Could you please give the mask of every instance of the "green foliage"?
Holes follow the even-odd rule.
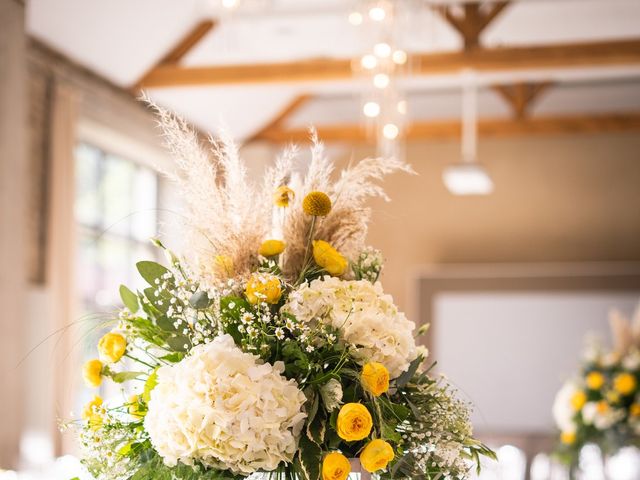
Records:
[[[124,305],[124,306],[128,308],[130,312],[134,314],[138,312],[139,308],[138,298],[136,294],[134,293],[124,285],[120,285],[119,290],[120,296]]]

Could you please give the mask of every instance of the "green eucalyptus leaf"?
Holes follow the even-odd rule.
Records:
[[[113,381],[117,383],[122,383],[130,380],[135,379],[145,374],[144,372],[130,371],[125,371],[123,372],[111,373],[110,376]]]
[[[193,294],[189,299],[189,303],[193,308],[198,309],[204,309],[208,307],[211,303],[211,299],[209,299],[207,292],[202,291],[198,291]]]
[[[175,352],[184,352],[188,351],[190,342],[188,338],[181,334],[174,334],[169,337],[166,340],[167,345]]]
[[[136,266],[139,272],[143,279],[150,285],[154,287],[158,287],[157,286],[154,280],[159,279],[166,273],[170,271],[167,268],[155,262],[151,261],[141,261],[136,264]]]
[[[136,313],[139,309],[139,304],[137,295],[124,285],[120,285],[119,290],[120,296],[125,307],[128,308],[131,313]]]
[[[397,387],[400,388],[404,387],[412,378],[415,374],[423,359],[420,355],[416,359],[411,362],[408,369],[399,376],[395,381]]]

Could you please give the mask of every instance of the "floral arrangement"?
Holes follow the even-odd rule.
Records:
[[[331,180],[333,164],[325,158],[322,145],[312,132],[311,159],[303,176],[297,173],[295,148],[286,149],[259,187],[249,182],[235,145],[229,139],[211,140],[212,156],[203,149],[196,135],[182,120],[156,107],[168,146],[181,170],[172,177],[180,184],[188,208],[184,233],[189,252],[181,258],[154,239],[167,258],[166,266],[148,260],[136,265],[148,287],[138,292],[121,285],[122,304],[113,329],[98,344],[99,358],[87,362],[82,369],[87,385],[98,388],[105,379],[124,384],[122,401],[109,403],[96,396],[84,409],[79,427],[86,468],[99,479],[238,479],[264,473],[275,479],[344,480],[357,465],[386,479],[464,478],[483,456],[494,457],[493,452],[472,437],[468,405],[458,399],[442,378],[432,378],[424,366],[428,351],[416,344],[415,335],[424,334],[394,304],[378,281],[384,263],[380,253],[364,245],[369,211],[363,203],[370,196],[385,196],[377,181],[390,172],[412,170],[399,160],[367,159],[345,169],[335,182]]]
[[[559,431],[559,444],[556,450],[557,456],[574,469],[577,467],[580,453],[583,446],[589,443],[598,445],[604,455],[612,455],[624,446],[640,446],[640,309],[633,324],[618,311],[612,311],[610,319],[614,340],[614,348],[607,351],[596,341],[592,341],[586,350],[581,370],[578,376],[566,382],[556,396],[553,408],[554,417]]]

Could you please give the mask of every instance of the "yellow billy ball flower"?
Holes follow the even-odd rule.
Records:
[[[281,285],[279,278],[271,274],[263,274],[255,273],[250,278],[246,286],[245,293],[248,301],[253,304],[264,302],[271,304],[276,304],[280,299],[282,294]]]
[[[141,408],[140,401],[140,395],[132,395],[129,397],[128,412],[131,416],[138,418],[142,418],[145,414]]]
[[[335,249],[327,242],[322,240],[313,241],[313,257],[318,266],[319,266],[328,272],[331,276],[339,276],[345,273],[348,264],[347,260]]]
[[[634,403],[630,406],[629,413],[632,417],[640,417],[640,403]]]
[[[291,201],[296,196],[293,190],[287,186],[281,186],[276,189],[273,196],[274,204],[279,207],[287,207]]]
[[[337,452],[333,452],[326,455],[323,461],[322,468],[322,480],[346,480],[351,470],[350,463],[348,459],[342,454]]]
[[[577,391],[571,398],[571,404],[574,410],[576,411],[580,411],[586,403],[587,399],[585,392],[581,391]]]
[[[373,395],[377,397],[388,391],[389,387],[389,372],[383,364],[376,362],[369,362],[364,365],[362,370],[361,381],[366,390],[370,392]]]
[[[361,440],[369,436],[373,425],[371,414],[365,406],[359,403],[347,403],[340,408],[337,419],[337,432],[340,438],[347,441],[354,441]]]
[[[615,390],[619,393],[623,395],[628,395],[634,392],[636,388],[636,380],[633,374],[627,373],[620,373],[614,378],[613,385]]]
[[[331,200],[326,193],[319,191],[312,191],[304,197],[302,206],[305,213],[312,216],[320,216],[324,217],[330,213],[332,206]]]
[[[86,362],[83,366],[82,370],[83,378],[87,386],[96,388],[100,386],[102,382],[102,371],[103,365],[101,361],[97,359],[93,359]]]
[[[598,390],[604,385],[605,381],[603,374],[597,371],[594,371],[589,373],[586,377],[586,381],[587,387],[591,390]]]
[[[572,431],[565,431],[561,433],[560,438],[561,442],[566,445],[572,445],[576,440],[576,433]]]
[[[274,239],[270,239],[263,242],[260,247],[258,252],[261,256],[265,257],[269,257],[274,256],[281,254],[284,250],[286,245],[284,241]]]
[[[95,430],[101,427],[103,423],[103,415],[101,409],[103,401],[100,396],[96,395],[93,400],[86,404],[83,409],[82,414],[83,419],[87,420],[89,425],[92,430]]]
[[[126,340],[121,334],[112,332],[106,334],[99,340],[98,349],[101,360],[108,363],[114,363],[119,361],[125,353],[127,344]]]
[[[390,444],[383,440],[379,439],[374,439],[366,445],[360,455],[360,462],[365,470],[371,473],[386,468],[388,463],[394,458],[394,451]]]

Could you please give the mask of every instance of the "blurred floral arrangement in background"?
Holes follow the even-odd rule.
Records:
[[[354,468],[378,474],[382,478],[465,478],[483,456],[494,458],[493,452],[473,438],[468,405],[456,398],[450,386],[440,377],[432,378],[425,363],[428,353],[413,337],[425,333],[399,311],[378,281],[383,265],[381,253],[364,245],[370,213],[364,202],[368,197],[385,195],[377,180],[394,171],[412,172],[408,165],[394,159],[366,159],[347,168],[332,182],[333,165],[324,155],[323,147],[312,132],[311,159],[304,175],[296,174],[296,148],[286,149],[259,187],[250,183],[236,147],[230,139],[211,140],[211,154],[203,149],[196,134],[180,119],[156,107],[168,146],[181,172],[171,175],[182,189],[187,207],[184,235],[188,252],[179,257],[157,240],[153,241],[166,254],[167,266],[144,260],[136,265],[148,287],[139,292],[120,286],[123,307],[98,345],[99,357],[83,365],[84,380],[95,389],[107,380],[123,384],[121,401],[107,402],[97,395],[84,409],[81,420],[69,424],[78,429],[87,469],[99,479],[237,479],[264,472],[274,479],[344,480]]]
[[[640,309],[638,309],[632,321],[617,310],[611,312],[610,321],[614,342],[613,348],[607,350],[595,339],[590,341],[584,355],[580,373],[574,378],[566,382],[556,396],[553,408],[554,417],[560,432],[556,456],[575,471],[578,466],[580,451],[587,444],[596,444],[605,456],[614,455],[623,447],[640,445]]]

